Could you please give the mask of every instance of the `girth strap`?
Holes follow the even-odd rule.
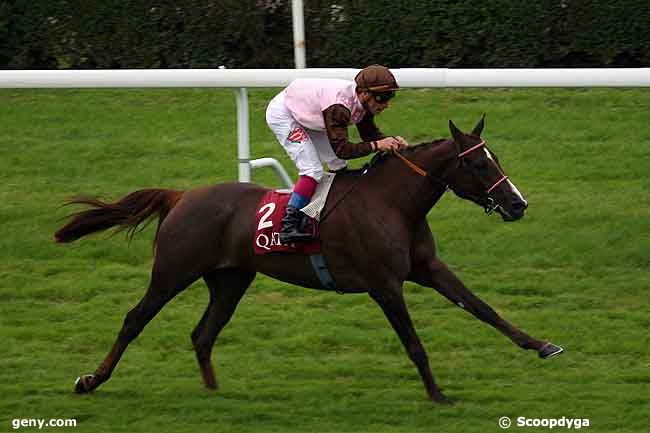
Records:
[[[324,287],[328,289],[337,291],[338,293],[342,293],[337,288],[336,284],[333,279],[328,269],[323,255],[319,253],[317,254],[313,254],[309,256],[312,266],[321,283]]]

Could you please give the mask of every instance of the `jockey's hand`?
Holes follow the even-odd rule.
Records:
[[[396,137],[386,137],[377,141],[377,151],[397,151],[402,149],[406,146],[403,144],[407,143],[402,139],[400,140]]]
[[[400,136],[395,136],[394,138],[398,141],[400,142],[400,150],[405,148],[409,146],[408,142],[402,137]]]

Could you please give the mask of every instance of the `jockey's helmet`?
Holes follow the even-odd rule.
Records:
[[[376,65],[371,65],[363,69],[356,75],[355,80],[360,91],[367,91],[375,94],[387,92],[393,92],[399,89],[399,86],[394,76],[388,68],[384,66],[375,64]]]

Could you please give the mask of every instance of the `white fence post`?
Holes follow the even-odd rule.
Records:
[[[249,112],[247,92],[246,88],[239,88],[236,92],[237,118],[238,155],[238,175],[239,182],[250,182],[251,178],[250,157]]]
[[[306,68],[306,50],[305,45],[304,22],[303,0],[292,0],[292,18],[293,28],[294,50],[294,60],[296,69],[302,69]]]
[[[293,189],[293,182],[284,168],[276,159],[267,157],[253,160],[250,159],[250,147],[249,108],[247,92],[247,88],[239,88],[236,92],[237,118],[238,154],[238,178],[239,182],[251,182],[251,169],[266,167],[270,167],[274,169],[276,173],[288,189]]]

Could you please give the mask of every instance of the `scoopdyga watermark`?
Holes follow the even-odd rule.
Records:
[[[521,416],[516,418],[516,422],[513,427],[538,427],[552,429],[556,428],[571,429],[579,429],[590,426],[590,421],[586,418],[568,418],[564,416],[560,418],[529,418]],[[514,425],[510,417],[502,416],[498,422],[499,426],[503,429],[507,429]]]

